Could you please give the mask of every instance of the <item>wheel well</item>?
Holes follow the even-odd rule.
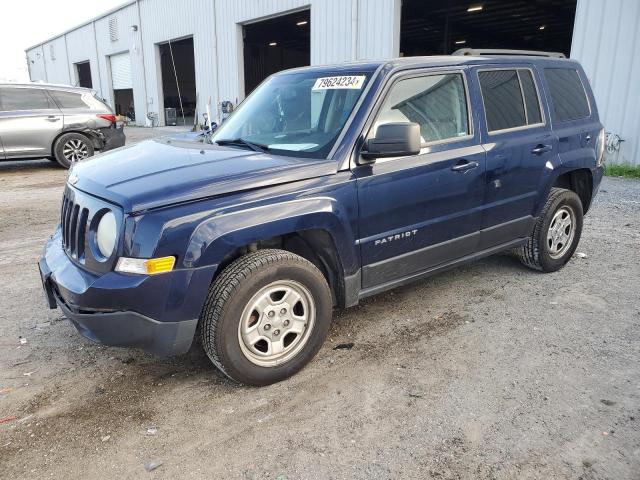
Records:
[[[247,253],[261,249],[274,248],[291,252],[304,258],[314,264],[322,273],[326,279],[332,293],[333,306],[344,306],[344,278],[342,265],[332,238],[327,231],[319,229],[311,229],[282,235],[237,248],[220,263],[216,276],[236,259]]]
[[[553,187],[557,187],[571,190],[577,194],[581,201],[584,214],[588,211],[591,203],[593,188],[593,181],[591,171],[587,169],[580,169],[564,173],[555,180]]]
[[[67,130],[59,133],[54,139],[51,146],[51,155],[55,157],[55,146],[59,138],[66,134],[73,133],[79,134],[87,138],[91,142],[95,149],[99,149],[99,143],[96,137],[92,134],[86,131],[74,130]]]

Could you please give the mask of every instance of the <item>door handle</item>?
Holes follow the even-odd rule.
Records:
[[[59,121],[59,117],[52,116],[48,116],[47,118],[46,116],[46,120],[50,122],[54,122]]]
[[[464,160],[460,160],[454,165],[451,168],[452,171],[461,172],[476,168],[480,165],[477,161],[470,161],[466,160],[462,159]]]
[[[548,152],[552,150],[552,146],[550,145],[540,144],[531,150],[531,154],[540,155],[547,152]]]
[[[591,135],[589,134],[587,134],[585,138],[586,142],[588,143],[591,139]]]

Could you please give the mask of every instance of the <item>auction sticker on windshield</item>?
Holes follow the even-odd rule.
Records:
[[[346,76],[324,77],[317,79],[312,89],[313,91],[331,89],[361,89],[364,83],[366,77],[364,76]]]

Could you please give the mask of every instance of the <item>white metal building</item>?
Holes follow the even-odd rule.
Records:
[[[148,114],[157,114],[156,124],[166,124],[165,108],[170,107],[190,118],[194,114],[200,118],[208,102],[212,105],[214,119],[220,116],[219,105],[223,100],[237,104],[269,73],[288,67],[413,55],[450,53],[460,47],[491,48],[519,48],[562,51],[581,61],[593,85],[603,122],[608,130],[621,138],[620,149],[610,154],[610,161],[640,165],[640,2],[633,0],[453,0],[446,2],[427,0],[134,0],[27,50],[27,59],[31,80],[92,87],[120,113],[134,117],[137,125],[150,125]]]

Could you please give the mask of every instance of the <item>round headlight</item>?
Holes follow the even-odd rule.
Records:
[[[104,257],[109,258],[115,249],[117,236],[117,224],[115,215],[110,211],[109,211],[103,215],[99,222],[96,234],[96,241],[99,251]]]

